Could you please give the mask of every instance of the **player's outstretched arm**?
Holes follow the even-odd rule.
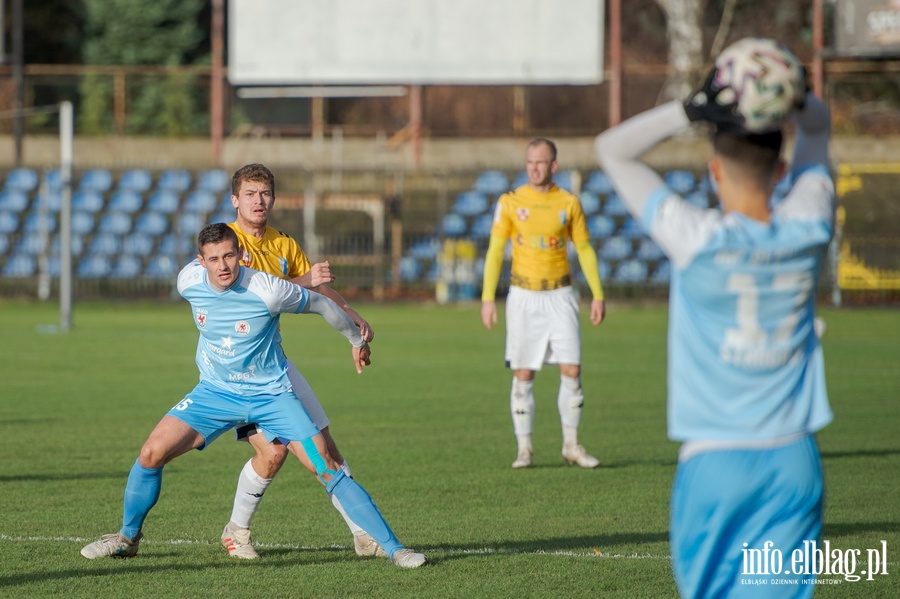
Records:
[[[807,92],[803,101],[803,105],[794,112],[793,116],[796,127],[797,133],[791,166],[792,171],[798,172],[811,165],[829,165],[828,146],[831,130],[831,122],[829,110],[823,101],[810,92]]]
[[[351,308],[344,298],[336,291],[328,285],[336,279],[329,262],[325,262],[313,264],[311,269],[302,275],[291,280],[291,282],[324,295],[333,301],[350,316],[359,329],[362,336],[368,343],[374,340],[374,331],[367,321]]]
[[[370,364],[371,351],[367,343],[360,333],[359,329],[353,321],[335,302],[321,294],[309,290],[309,299],[306,305],[304,312],[319,314],[336,330],[346,337],[353,347],[352,355],[357,372],[361,373],[366,365]]]

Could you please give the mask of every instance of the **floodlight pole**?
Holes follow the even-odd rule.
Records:
[[[59,106],[60,152],[60,170],[62,182],[61,195],[61,208],[60,217],[61,221],[60,240],[60,331],[69,331],[72,326],[72,253],[71,220],[72,216],[71,205],[71,188],[73,157],[73,139],[74,135],[73,104],[68,101],[62,101]]]

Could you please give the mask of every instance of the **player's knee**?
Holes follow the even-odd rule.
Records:
[[[143,468],[154,469],[163,467],[168,459],[165,450],[159,444],[149,441],[142,446],[138,459],[138,462]]]
[[[254,469],[258,474],[264,478],[273,478],[284,463],[289,452],[285,446],[279,443],[268,443],[264,446],[257,447],[257,452],[253,462]]]

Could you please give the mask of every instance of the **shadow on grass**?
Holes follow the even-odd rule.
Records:
[[[116,479],[126,481],[129,475],[129,471],[121,471],[117,472],[89,473],[66,473],[10,475],[0,476],[0,483],[5,482],[42,482],[55,481],[78,480]]]
[[[871,450],[841,451],[825,451],[821,452],[822,459],[828,459],[862,457],[885,457],[897,455],[900,455],[900,449],[875,449]]]
[[[852,536],[870,532],[885,533],[900,533],[900,523],[894,522],[882,522],[850,523],[843,522],[837,523],[832,523],[825,521],[823,538],[828,539],[832,539],[838,537]]]

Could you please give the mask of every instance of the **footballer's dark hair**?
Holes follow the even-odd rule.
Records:
[[[206,225],[199,233],[197,238],[198,250],[202,254],[203,247],[209,244],[232,241],[236,249],[239,245],[238,237],[234,230],[225,223],[216,223],[214,224]]]
[[[527,148],[535,147],[540,145],[544,145],[548,147],[551,153],[551,162],[556,161],[557,159],[557,148],[554,142],[548,139],[544,138],[535,138],[528,143]]]
[[[264,183],[268,185],[271,191],[272,197],[275,197],[275,178],[272,172],[265,166],[259,163],[251,163],[239,169],[233,174],[231,183],[232,191],[232,195],[238,196],[242,182],[247,181]]]
[[[735,165],[750,178],[757,182],[763,187],[767,186],[776,170],[783,144],[783,135],[781,131],[758,134],[750,134],[721,129],[717,129],[713,135],[712,145],[715,153]]]

